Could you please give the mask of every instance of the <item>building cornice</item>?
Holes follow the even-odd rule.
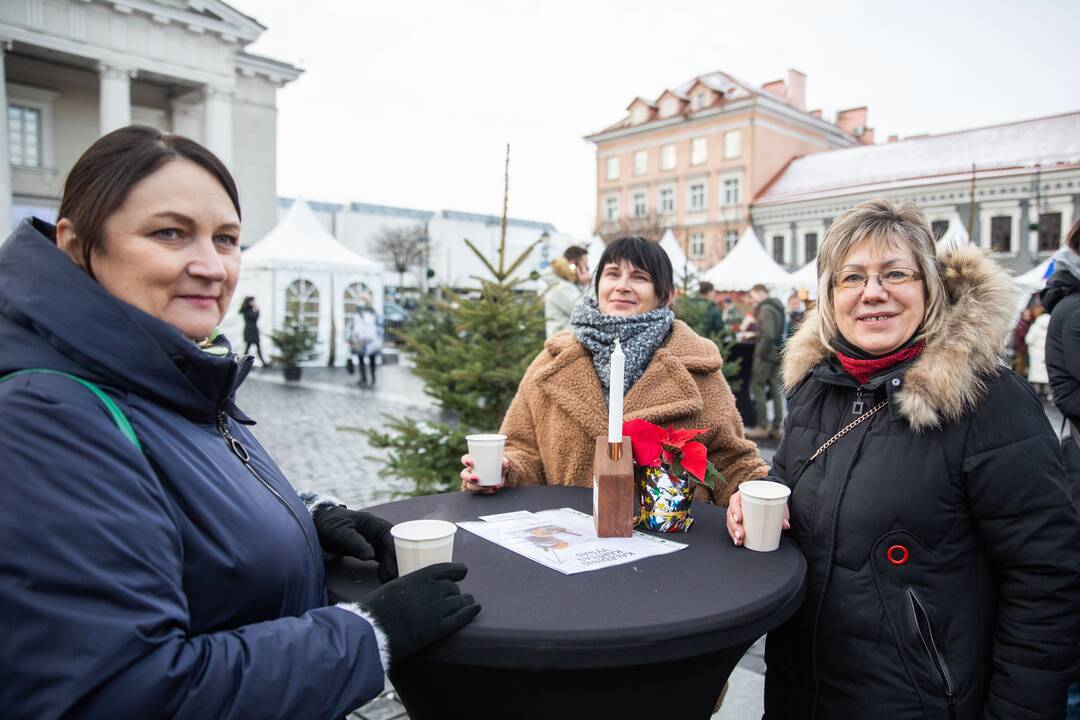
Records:
[[[895,180],[883,182],[832,188],[791,194],[765,199],[758,199],[753,203],[753,207],[762,209],[816,200],[833,198],[866,193],[879,193],[955,182],[971,184],[971,172],[963,172]],[[1033,175],[1037,172],[1034,166],[976,169],[976,184],[982,181],[998,178],[1005,178],[1020,175]],[[1044,166],[1037,171],[1044,175],[1062,170],[1080,169],[1080,164],[1063,164],[1051,167]]]
[[[793,108],[778,100],[762,94],[747,98],[742,98],[732,102],[690,113],[613,130],[605,131],[585,136],[585,139],[597,145],[614,140],[682,125],[687,125],[751,109],[755,109],[771,116],[816,132],[824,133],[830,147],[846,147],[859,145],[857,141],[849,135],[830,123]]]
[[[305,71],[301,68],[296,67],[286,62],[244,52],[240,52],[235,55],[236,71],[242,76],[262,76],[274,83],[282,85],[295,80]]]
[[[149,17],[159,24],[175,24],[194,34],[214,33],[227,42],[239,42],[244,45],[254,42],[267,28],[218,0],[190,0],[186,3],[190,10],[181,9],[170,3],[155,2],[154,0],[82,0],[86,2],[104,5],[122,14],[138,13]],[[217,19],[201,14],[205,11],[217,16],[222,19]]]

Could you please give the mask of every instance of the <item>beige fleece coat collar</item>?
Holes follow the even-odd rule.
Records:
[[[931,430],[957,419],[976,406],[985,393],[985,378],[1005,368],[1004,347],[1016,306],[1016,289],[1007,273],[983,251],[975,247],[967,246],[939,253],[948,300],[945,323],[941,332],[927,340],[924,351],[905,373],[903,389],[896,394],[899,413],[916,432]],[[822,343],[819,334],[820,320],[816,308],[807,313],[803,323],[788,343],[783,353],[783,379],[786,391],[791,393],[814,367],[835,354]]]

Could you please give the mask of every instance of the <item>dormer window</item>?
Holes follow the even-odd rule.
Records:
[[[707,92],[702,91],[695,94],[695,109],[699,110],[705,108],[707,105]]]

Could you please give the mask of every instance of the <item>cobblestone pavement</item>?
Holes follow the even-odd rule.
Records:
[[[358,387],[355,376],[348,375],[344,369],[305,368],[301,384],[285,383],[278,371],[254,371],[237,396],[240,406],[259,422],[252,431],[276,460],[297,489],[311,489],[336,496],[354,508],[381,503],[408,489],[408,484],[394,478],[379,478],[379,463],[370,457],[374,453],[357,429],[378,427],[385,423],[385,416],[435,419],[438,413],[407,364],[381,366],[376,387]],[[730,687],[723,706],[712,720],[741,720],[761,717],[764,677],[763,638],[743,657],[730,679]],[[407,720],[407,715],[389,682],[383,694],[350,716],[350,720]],[[759,444],[760,454],[770,463],[777,443],[773,442]],[[1052,406],[1047,406],[1047,416],[1056,431],[1061,426],[1061,417]]]

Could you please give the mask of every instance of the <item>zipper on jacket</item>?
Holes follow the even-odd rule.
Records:
[[[949,718],[956,718],[956,701],[950,672],[944,658],[938,648],[931,628],[928,614],[913,588],[908,587],[907,592],[919,638],[931,661],[937,671],[942,683],[948,705]]]
[[[262,485],[286,507],[296,522],[315,563],[316,575],[319,571],[319,557],[312,545],[310,540],[301,520],[295,510],[281,494],[257,472],[250,462],[250,455],[239,440],[230,434],[226,424],[226,417],[224,411],[219,411],[217,418],[218,429],[229,448],[238,458],[258,481]]]
[[[856,398],[852,406],[852,415],[862,415],[865,410],[865,403],[863,399],[863,391],[861,387],[858,387]]]

